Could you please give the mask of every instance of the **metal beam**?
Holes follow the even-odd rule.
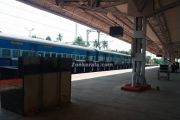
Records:
[[[154,14],[158,14],[166,11],[173,8],[180,6],[180,0],[178,0],[176,1],[171,3],[165,6],[163,6],[158,9],[154,11]]]

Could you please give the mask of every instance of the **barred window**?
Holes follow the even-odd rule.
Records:
[[[56,57],[56,53],[52,53],[51,55],[52,57]]]
[[[45,57],[50,57],[50,53],[45,53]]]
[[[10,49],[2,49],[2,57],[11,57],[11,53]]]
[[[19,57],[20,55],[20,50],[13,50],[12,52],[12,56],[15,57]]]

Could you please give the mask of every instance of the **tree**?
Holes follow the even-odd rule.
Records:
[[[165,64],[163,59],[162,58],[160,59],[153,58],[154,64]]]
[[[105,41],[105,40],[100,43],[102,43],[102,47],[103,49],[107,49],[108,47],[108,41]]]
[[[51,41],[51,37],[49,35],[48,37],[47,35],[46,40]]]
[[[61,42],[63,37],[61,34],[62,33],[59,33],[57,39],[57,41]]]
[[[73,45],[77,45],[86,47],[85,42],[85,40],[84,42],[81,36],[79,36],[76,38],[75,39],[73,43]]]
[[[98,41],[96,40],[94,41],[93,42],[93,47],[97,48],[98,46]]]
[[[151,56],[146,56],[146,63],[149,64],[150,64]]]
[[[33,38],[37,38],[37,36],[35,35],[30,36]]]

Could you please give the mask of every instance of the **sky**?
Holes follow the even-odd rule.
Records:
[[[13,0],[0,0],[0,30],[4,33],[13,34],[23,36],[28,36],[30,31],[32,30],[31,35],[35,35],[39,37],[45,38],[49,36],[53,39],[51,40],[56,40],[58,33],[61,33],[63,37],[63,43],[72,43],[76,36],[75,27],[77,23],[77,36],[81,36],[85,42],[86,40],[86,31],[93,28],[90,28],[62,17],[46,12],[17,1]],[[112,37],[103,33],[101,33],[100,37],[100,41],[104,40],[108,41],[109,47],[109,49],[114,50],[124,50],[128,51],[131,47],[131,45],[118,39]],[[97,33],[95,29],[94,31],[96,32],[91,32],[89,36],[89,41],[93,41],[98,38],[97,37]]]
[[[29,36],[30,31],[32,30],[31,35],[35,35],[44,39],[48,36],[49,36],[53,39],[51,40],[56,40],[57,37],[59,33],[61,33],[63,37],[62,43],[65,43],[72,44],[75,38],[76,37],[81,36],[85,42],[86,40],[86,36],[87,30],[92,30],[94,29],[88,27],[72,21],[57,15],[44,11],[14,0],[0,0],[0,31],[4,33],[17,35],[22,36]],[[108,49],[113,50],[117,50],[122,51],[120,50],[128,51],[132,48],[130,44],[116,38],[115,38],[103,33],[101,33],[100,37],[100,41],[104,41],[102,40],[108,41]],[[89,39],[90,43],[99,37],[97,33],[95,29],[94,32],[89,33]],[[148,52],[146,54],[154,58],[156,56]],[[76,33],[76,25],[77,25],[77,36]]]

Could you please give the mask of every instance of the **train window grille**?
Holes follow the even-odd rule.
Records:
[[[93,56],[91,56],[89,57],[90,61],[93,61]]]
[[[76,60],[79,60],[79,55],[76,55]]]
[[[30,56],[35,56],[33,57],[37,56],[37,52],[33,51],[28,52],[30,53]]]
[[[12,50],[12,57],[15,58],[20,56],[20,50]]]
[[[72,55],[72,59],[74,60],[75,59],[75,55]]]
[[[69,54],[67,54],[67,58],[71,58],[71,55]]]
[[[50,53],[45,53],[45,57],[50,57],[51,56]]]
[[[103,58],[103,61],[106,61],[106,56],[104,54]]]
[[[57,54],[57,57],[60,58],[63,56],[61,54]]]
[[[83,60],[83,56],[80,56],[80,60]]]
[[[82,56],[84,61],[85,59],[86,61],[86,56]]]
[[[81,60],[84,60],[84,56],[81,56]]]
[[[95,59],[94,55],[93,57],[92,55],[92,61],[96,60]]]
[[[28,56],[29,56],[29,55],[28,51],[22,51],[22,56],[25,56],[23,57]]]
[[[11,50],[9,49],[2,49],[2,57],[11,57]]]
[[[37,56],[42,56],[43,57],[44,56],[44,52],[37,52]]]
[[[106,61],[109,62],[109,57],[106,57]]]
[[[63,58],[63,53],[59,53],[61,54],[61,58]]]
[[[63,54],[63,58],[66,58],[66,54]]]
[[[93,61],[97,60],[96,59],[94,55],[93,57]]]
[[[51,53],[51,57],[55,57],[54,58],[56,57],[56,53]]]
[[[103,61],[103,57],[101,56],[99,56],[98,59],[99,61]]]

